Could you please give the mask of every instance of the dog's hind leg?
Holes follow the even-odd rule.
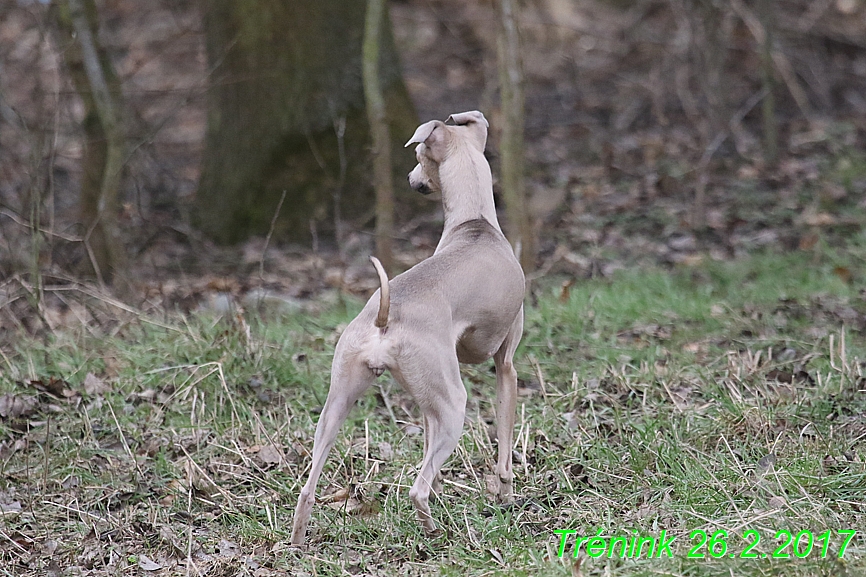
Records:
[[[331,383],[327,399],[316,427],[309,478],[301,490],[294,517],[291,543],[299,545],[303,543],[315,498],[315,489],[328,454],[333,445],[340,428],[357,399],[375,381],[375,375],[367,366],[356,357],[341,354],[339,346],[332,365]]]
[[[497,391],[497,408],[496,412],[498,449],[498,458],[496,470],[500,482],[499,495],[500,501],[507,502],[511,500],[513,493],[512,451],[517,391],[517,374],[513,364],[513,357],[522,335],[523,321],[523,311],[522,306],[506,338],[494,357],[496,371]]]
[[[443,366],[437,370],[430,371],[427,378],[441,379],[441,382],[427,388],[425,398],[419,402],[424,415],[425,431],[425,452],[418,476],[409,493],[410,498],[415,506],[418,519],[424,529],[429,533],[434,533],[436,528],[429,505],[429,495],[438,485],[437,477],[442,466],[455,449],[459,441],[463,428],[467,394],[461,379],[456,355],[453,351],[450,356],[443,355],[438,357]]]

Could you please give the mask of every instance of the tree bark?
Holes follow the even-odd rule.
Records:
[[[362,76],[362,46],[366,1],[362,0],[318,0],[314,2],[287,2],[283,0],[206,0],[206,49],[213,74],[207,99],[208,121],[202,177],[196,196],[194,221],[204,233],[220,243],[233,243],[267,231],[283,190],[287,191],[286,202],[275,224],[274,237],[307,240],[312,223],[319,232],[330,229],[335,197],[341,198],[340,212],[360,222],[373,218],[371,176],[368,172],[370,131],[365,109]],[[383,14],[379,82],[382,87],[388,124],[393,135],[405,136],[415,130],[416,118],[401,76],[387,13]],[[393,176],[402,182],[413,161],[410,155],[400,155]],[[391,143],[393,152],[402,144],[397,137]],[[338,194],[345,181],[346,194]]]
[[[391,154],[390,147],[391,140],[386,119],[385,101],[379,81],[379,62],[381,51],[381,30],[386,0],[368,0],[363,47],[363,77],[367,116],[372,135],[373,149],[374,184],[376,200],[376,253],[386,272],[393,272],[392,238],[393,236],[394,202]]]
[[[119,199],[125,152],[125,137],[122,124],[120,83],[109,58],[97,40],[98,14],[94,0],[59,0],[57,8],[59,30],[63,33],[64,57],[75,87],[83,102],[85,113],[83,124],[84,135],[83,172],[81,188],[80,216],[84,229],[84,242],[94,274],[100,281],[125,291],[128,260],[118,226]]]
[[[534,222],[529,212],[525,189],[524,168],[524,134],[525,114],[524,77],[519,32],[517,22],[517,0],[499,0],[499,31],[497,40],[503,125],[500,145],[502,190],[505,202],[508,227],[512,243],[519,248],[519,258],[525,272],[534,271],[536,252]]]

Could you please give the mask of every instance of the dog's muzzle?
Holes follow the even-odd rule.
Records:
[[[417,184],[413,184],[411,178],[411,173],[408,180],[411,188],[424,195],[429,195],[434,191],[426,184],[422,182]]]

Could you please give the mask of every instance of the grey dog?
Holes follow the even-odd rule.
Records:
[[[463,428],[467,396],[458,363],[480,363],[492,357],[496,367],[498,459],[496,469],[500,482],[500,500],[509,501],[512,495],[512,450],[517,381],[512,359],[522,334],[525,279],[519,263],[499,226],[494,205],[491,170],[483,154],[489,124],[478,110],[451,115],[446,123],[436,120],[420,125],[406,146],[416,144],[417,165],[408,176],[411,187],[423,193],[441,191],[445,220],[443,233],[434,255],[389,281],[379,262],[372,258],[382,285],[340,337],[333,360],[329,393],[316,428],[309,479],[301,490],[295,513],[291,543],[302,544],[315,500],[315,488],[336,435],[354,403],[386,369],[414,399],[424,416],[424,458],[416,480],[409,492],[420,523],[429,534],[437,531],[429,505],[430,490],[438,490],[438,471],[457,446]]]

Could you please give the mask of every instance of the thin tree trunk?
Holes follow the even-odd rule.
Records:
[[[517,9],[517,0],[499,0],[499,20],[498,47],[501,99],[503,118],[502,140],[500,145],[502,186],[509,229],[513,244],[518,247],[521,264],[526,272],[534,271],[536,248],[533,218],[529,213],[525,189],[524,170],[524,76],[520,53],[521,47],[516,13]]]
[[[97,10],[94,0],[60,0],[58,15],[59,29],[76,40],[64,53],[75,86],[84,103],[85,115],[83,126],[85,137],[80,215],[85,229],[85,246],[97,278],[122,290],[126,289],[127,258],[118,226],[119,198],[125,150],[125,139],[122,125],[119,82],[109,60],[97,40]]]
[[[773,13],[772,0],[759,0],[759,16],[764,29],[764,36],[761,48],[762,66],[761,64],[763,90],[766,94],[762,103],[762,113],[764,144],[764,155],[765,163],[769,166],[775,166],[778,160],[778,132],[775,111],[775,100],[773,88],[774,83],[773,76],[773,43],[775,19]]]
[[[379,65],[381,29],[386,0],[368,0],[362,56],[363,60],[362,69],[367,116],[373,141],[373,167],[376,202],[376,253],[385,270],[389,273],[393,272],[393,260],[392,247],[394,212],[394,198],[391,155],[391,139],[386,117],[385,102],[380,84]]]

